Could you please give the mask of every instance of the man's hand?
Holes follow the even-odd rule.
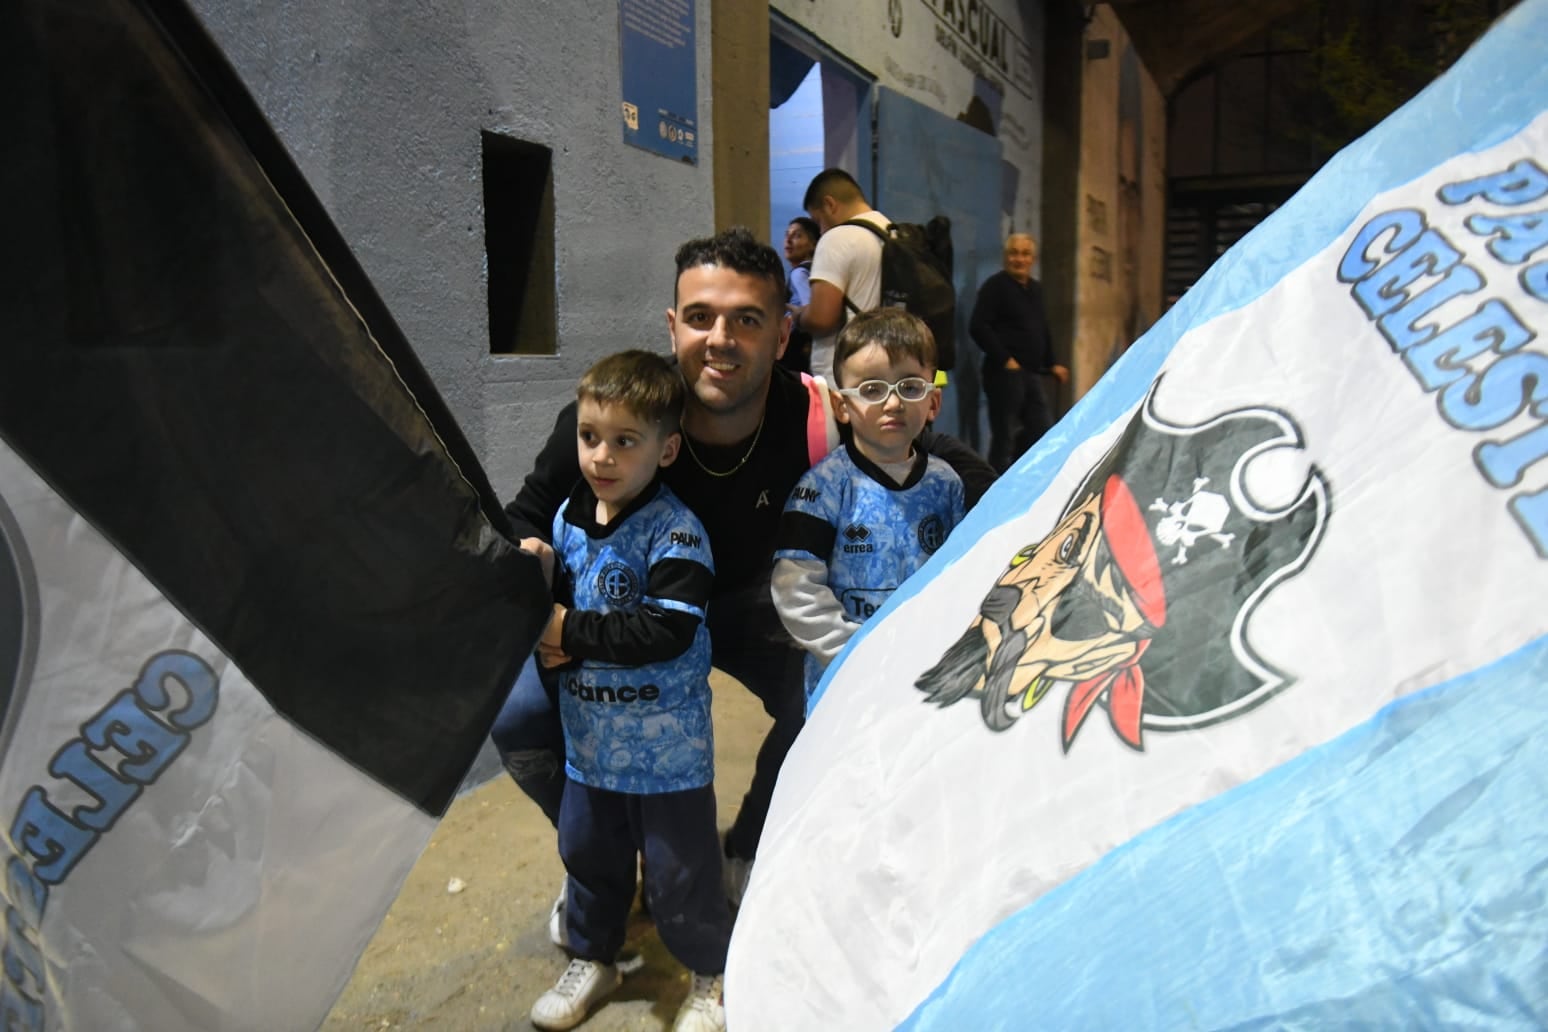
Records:
[[[536,537],[521,538],[518,545],[522,550],[535,555],[539,559],[545,582],[552,587],[555,556],[553,548],[547,543]]]
[[[1019,371],[1022,367],[1018,361],[1013,357],[1008,357],[1004,369],[1007,371]]]
[[[1062,385],[1067,383],[1069,378],[1069,371],[1067,367],[1060,365],[1053,365],[1048,372]]]
[[[568,610],[566,606],[554,602],[550,619],[540,639],[540,645],[556,649],[561,648],[563,624]]]
[[[573,658],[559,650],[540,644],[537,650],[537,656],[540,666],[546,669],[562,666],[571,662]]]
[[[564,653],[561,643],[564,621],[567,609],[564,605],[554,603],[551,617],[539,641],[537,653],[540,664],[546,668],[558,666],[570,662],[571,657]]]

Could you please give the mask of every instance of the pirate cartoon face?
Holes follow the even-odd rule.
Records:
[[[1074,494],[1050,533],[1016,553],[984,598],[978,614],[961,637],[915,684],[942,707],[975,695],[987,727],[1002,732],[1058,685],[1067,685],[1061,729],[1065,750],[1094,707],[1104,706],[1120,739],[1141,750],[1143,730],[1205,726],[1257,704],[1289,681],[1256,656],[1246,638],[1247,619],[1268,591],[1304,566],[1321,535],[1328,507],[1326,484],[1314,469],[1281,508],[1260,505],[1245,487],[1250,461],[1269,449],[1301,446],[1299,433],[1284,414],[1266,408],[1231,412],[1196,427],[1173,426],[1156,415],[1154,386],[1139,413]]]

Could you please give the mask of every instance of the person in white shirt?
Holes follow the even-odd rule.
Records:
[[[803,199],[803,206],[821,230],[809,275],[811,297],[796,324],[813,337],[811,372],[832,384],[834,348],[838,333],[850,315],[874,309],[880,304],[882,240],[867,227],[844,224],[853,220],[866,221],[885,231],[891,224],[885,215],[871,208],[857,182],[844,170],[830,167],[814,177]]]

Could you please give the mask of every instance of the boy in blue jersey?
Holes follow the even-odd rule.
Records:
[[[807,712],[822,672],[859,627],[938,548],[964,515],[964,485],[949,465],[924,451],[917,439],[940,408],[934,340],[924,321],[898,308],[882,308],[858,315],[841,330],[834,354],[835,414],[852,432],[844,448],[830,454],[802,477],[786,504],[775,545],[771,592],[783,625],[806,652]]]
[[[559,849],[568,874],[565,914],[573,960],[557,984],[534,1003],[530,1020],[540,1029],[572,1029],[621,979],[616,962],[636,888],[636,854],[643,856],[644,894],[665,947],[694,973],[691,991],[673,1027],[680,1032],[725,1029],[721,984],[732,921],[721,883],[721,849],[716,823],[709,674],[711,649],[703,619],[714,576],[710,545],[701,523],[660,480],[657,473],[677,458],[685,386],[679,373],[663,356],[630,350],[602,360],[585,373],[578,387],[577,449],[582,478],[553,521],[556,605],[538,647],[539,664],[557,677],[566,751],[566,780],[558,821]]]

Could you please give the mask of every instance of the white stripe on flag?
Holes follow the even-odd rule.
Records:
[[[8,718],[14,729],[0,769],[0,808],[7,826],[6,943],[18,966],[8,965],[5,1005],[19,1027],[112,1028],[167,1032],[225,1029],[313,1029],[322,1020],[435,826],[435,821],[279,718],[243,675],[130,564],[0,443],[0,504],[13,514],[11,552],[35,574],[36,606],[0,604],[0,611],[24,617],[37,645],[33,669]]]

